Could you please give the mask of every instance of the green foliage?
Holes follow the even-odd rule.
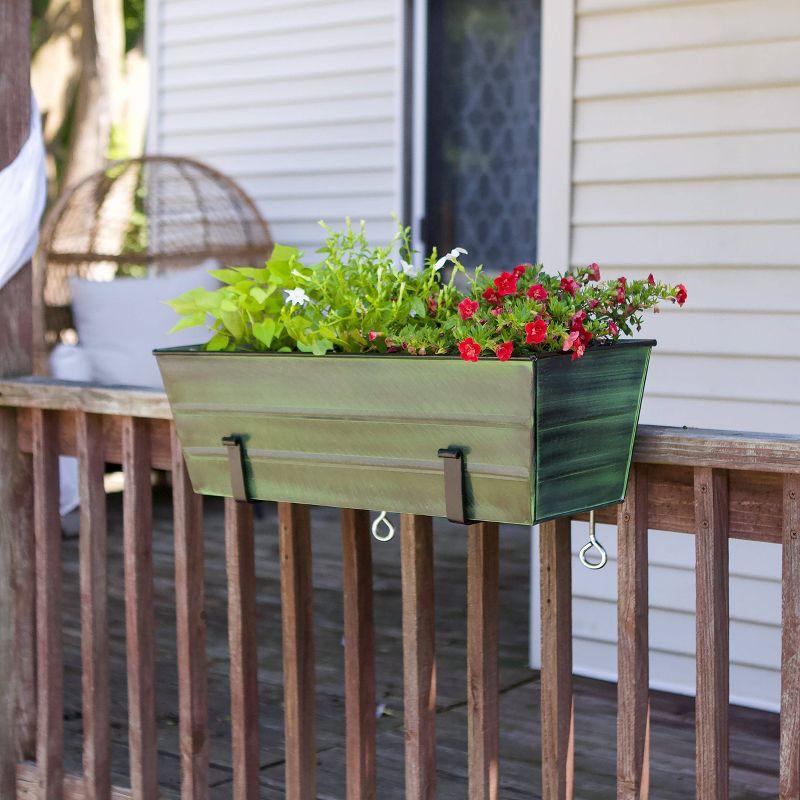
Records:
[[[134,48],[142,38],[144,32],[145,16],[145,0],[123,0],[123,12],[125,36],[125,51],[127,52]]]
[[[389,246],[373,247],[367,242],[363,224],[356,230],[348,223],[341,233],[324,226],[328,236],[319,253],[323,259],[314,265],[304,264],[296,248],[277,245],[264,268],[242,267],[218,270],[209,273],[225,285],[213,291],[195,289],[170,302],[171,307],[183,317],[175,329],[201,325],[210,319],[213,336],[206,346],[210,350],[258,350],[310,352],[320,354],[333,350],[344,352],[385,351],[392,347],[388,332],[413,331],[443,323],[453,314],[460,295],[454,284],[455,274],[464,270],[455,257],[449,261],[455,266],[448,282],[443,282],[435,251],[425,268],[415,275],[409,243],[409,230],[401,228]],[[445,352],[440,346],[431,352]]]
[[[465,252],[459,247],[440,258],[435,248],[420,271],[414,270],[409,228],[400,228],[390,245],[375,248],[367,242],[363,223],[355,230],[348,220],[345,229],[339,233],[322,224],[328,234],[318,263],[306,265],[296,248],[277,245],[265,267],[238,267],[210,271],[224,285],[212,291],[197,288],[168,303],[182,317],[173,330],[207,325],[213,334],[204,347],[214,351],[241,350],[324,353],[331,351],[349,353],[405,351],[418,356],[462,352],[465,341],[480,350],[496,351],[502,358],[515,354],[570,349],[577,358],[593,338],[614,338],[641,326],[641,313],[664,299],[685,299],[685,290],[650,281],[600,281],[596,264],[569,277],[551,276],[532,264],[522,265],[491,280],[479,267],[469,276],[458,258]],[[466,296],[455,284],[460,274],[470,287]],[[529,328],[534,321],[542,334],[534,337]],[[451,265],[449,279],[442,276],[445,265]]]
[[[30,32],[31,54],[36,52],[43,42],[42,27],[43,29],[43,21],[48,8],[50,0],[31,0],[31,17]]]
[[[134,48],[141,39],[144,31],[145,13],[145,0],[121,0],[125,39],[125,53]],[[32,55],[44,42],[47,36],[42,32],[47,26],[43,23],[52,0],[31,0],[31,24],[30,31],[31,49]]]

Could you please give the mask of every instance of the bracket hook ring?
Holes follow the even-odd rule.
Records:
[[[374,521],[371,528],[373,537],[380,542],[387,542],[393,539],[395,535],[395,526],[388,520],[386,511],[382,511]],[[382,523],[385,527],[386,532],[383,534],[379,534],[379,529]]]
[[[595,517],[595,511],[591,510],[589,516],[589,541],[579,550],[579,559],[583,566],[591,570],[598,570],[604,567],[608,560],[608,554],[596,537],[595,532],[596,528]],[[588,552],[593,548],[599,552],[599,561],[590,561],[587,557]]]

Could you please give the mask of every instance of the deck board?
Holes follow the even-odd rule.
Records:
[[[525,527],[502,527],[500,538],[500,639],[501,799],[515,800],[540,796],[539,674],[527,668],[530,539]],[[434,538],[437,615],[437,749],[439,798],[461,800],[467,796],[466,609],[466,529],[436,520]],[[344,671],[340,515],[337,509],[312,509],[312,533],[317,694],[317,797],[333,800],[345,796]],[[382,800],[403,799],[403,765],[400,553],[398,537],[388,544],[373,543],[376,695],[385,712],[377,721],[377,787]],[[284,778],[282,670],[277,510],[267,503],[256,510],[255,531],[257,587],[262,798],[281,798]],[[168,491],[156,490],[153,542],[156,608],[158,775],[163,798],[179,798],[180,772],[172,514]],[[231,798],[230,705],[228,667],[226,579],[222,502],[205,502],[206,610],[208,625],[210,800]],[[616,685],[597,681],[575,679],[575,797],[598,800],[615,796]],[[694,700],[653,692],[651,755],[652,796],[669,800],[693,796],[694,773]],[[108,520],[112,775],[115,785],[128,786],[127,699],[125,687],[121,495],[109,495]],[[752,800],[777,796],[778,722],[775,714],[735,708],[731,712],[731,798]],[[64,541],[65,772],[79,773],[81,768],[80,618],[77,540]]]

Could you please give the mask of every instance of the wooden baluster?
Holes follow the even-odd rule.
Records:
[[[36,563],[37,661],[37,697],[38,701],[37,762],[41,800],[58,800],[63,797],[63,674],[61,530],[59,508],[58,437],[57,414],[35,408],[32,412],[33,434],[34,516]]]
[[[572,619],[571,562],[571,527],[569,519],[558,519],[540,525],[541,615],[541,675],[542,800],[570,800],[573,795],[574,748],[572,678]]]
[[[79,466],[80,528],[79,547],[79,560],[81,607],[82,694],[83,710],[84,750],[83,756],[84,783],[87,800],[109,800],[111,791],[110,705],[107,604],[108,600],[106,497],[104,487],[103,425],[101,416],[79,412],[76,416],[76,442]]]
[[[314,800],[316,796],[315,707],[315,671],[313,625],[312,559],[310,533],[310,510],[308,506],[286,503],[278,503],[281,574],[281,594],[283,641],[286,771],[286,800]]]
[[[618,709],[617,732],[617,800],[646,800],[649,796],[649,665],[648,634],[648,552],[647,474],[645,465],[632,465],[626,497],[618,512]]]
[[[469,792],[470,800],[497,800],[499,789],[499,681],[498,668],[499,644],[499,526],[495,523],[481,523],[468,526],[467,584],[467,667]]]
[[[157,768],[156,764],[157,740],[154,685],[155,674],[154,611],[154,585],[152,551],[152,505],[149,432],[147,419],[127,417],[122,422],[122,458],[124,474],[123,511],[124,522],[123,545],[124,552],[125,599],[131,788],[134,800],[151,800],[157,796]]]
[[[433,800],[436,795],[436,737],[435,733],[436,691],[434,584],[432,519],[423,516],[401,515],[401,551],[403,638],[406,800]]]
[[[696,633],[697,665],[696,718],[696,794],[698,800],[725,800],[728,796],[729,752],[728,737],[729,678],[728,607],[728,493],[727,472],[701,467],[694,470],[694,485],[696,528]]]
[[[376,788],[375,747],[375,678],[372,568],[370,521],[369,511],[342,509],[343,590],[345,659],[345,705],[346,727],[347,800],[374,800]]]
[[[259,729],[258,668],[256,626],[256,592],[253,517],[252,505],[226,498],[225,503],[225,530],[228,590],[228,626],[230,661],[231,719],[234,783],[233,800],[253,800],[260,795],[259,780]]]
[[[171,432],[175,569],[177,655],[179,682],[179,712],[181,768],[182,772],[181,791],[183,800],[205,800],[208,796],[208,734],[206,640],[206,631],[204,609],[204,568],[202,498],[193,492],[178,439],[173,424]]]
[[[779,800],[800,800],[800,474],[786,474],[783,480],[782,621],[780,752]]]

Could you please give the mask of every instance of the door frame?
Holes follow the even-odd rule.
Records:
[[[422,225],[426,211],[426,178],[427,70],[427,24],[428,0],[398,0],[400,25],[398,37],[400,42],[399,87],[399,120],[397,165],[398,183],[397,195],[400,203],[400,217],[404,225],[410,225],[412,229],[412,247],[418,251],[416,261],[421,265],[425,243],[422,237]]]

